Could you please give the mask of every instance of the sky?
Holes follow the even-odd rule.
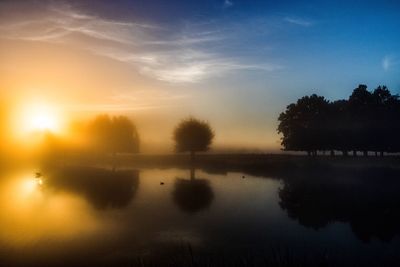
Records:
[[[110,1],[92,0],[68,1],[18,1],[0,0],[0,95],[3,101],[17,107],[32,102],[49,103],[66,114],[69,120],[90,118],[100,113],[123,114],[133,119],[140,133],[144,152],[158,152],[173,151],[172,134],[174,127],[183,117],[194,116],[209,122],[215,131],[214,151],[229,149],[243,151],[280,151],[279,136],[276,131],[278,114],[288,105],[304,95],[316,93],[332,100],[347,98],[358,84],[367,84],[370,90],[384,83],[394,93],[400,93],[400,3],[396,1],[280,1],[233,0],[171,1],[121,0]]]

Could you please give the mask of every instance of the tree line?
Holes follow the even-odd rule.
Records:
[[[92,141],[91,144],[97,151],[115,154],[118,153],[135,153],[139,152],[139,148],[140,140],[138,132],[136,127],[132,121],[128,117],[124,116],[119,116],[99,115],[92,121],[89,127],[89,132]]]
[[[306,152],[310,155],[316,155],[319,151],[324,153],[328,151],[333,155],[340,150],[346,157],[351,151],[355,156],[359,150],[366,156],[370,151],[383,156],[385,152],[390,153],[400,153],[400,96],[392,94],[386,86],[378,86],[374,91],[368,91],[366,85],[360,84],[347,99],[330,101],[321,96],[314,94],[300,98],[296,102],[287,106],[285,111],[278,116],[278,133],[282,134],[281,143],[284,151],[301,151]],[[139,149],[139,134],[134,124],[125,116],[116,116],[100,115],[93,120],[89,128],[92,144],[96,149],[107,153],[137,153]],[[176,126],[173,136],[175,143],[175,151],[180,152],[190,151],[192,162],[196,151],[207,151],[210,147],[215,134],[207,122],[190,117],[183,120]]]
[[[98,115],[90,124],[88,133],[91,138],[91,145],[93,149],[99,152],[108,153],[115,155],[117,153],[135,153],[139,152],[140,138],[136,127],[132,121],[126,116],[120,116]],[[173,138],[175,142],[175,150],[178,152],[190,152],[192,162],[194,161],[195,153],[197,152],[209,150],[211,144],[214,137],[214,133],[210,126],[207,122],[196,119],[192,117],[190,117],[181,121],[176,127],[173,134]]]
[[[340,150],[345,157],[350,151],[355,156],[358,150],[367,156],[369,151],[383,156],[384,152],[393,153],[400,153],[400,100],[398,95],[393,95],[386,86],[378,86],[374,91],[368,91],[366,85],[360,84],[347,99],[329,101],[322,96],[314,94],[300,98],[296,102],[287,106],[285,111],[280,114],[278,118],[279,123],[277,131],[282,134],[281,143],[284,151],[301,151],[306,152],[310,155],[317,155],[317,151],[330,151],[331,155]]]

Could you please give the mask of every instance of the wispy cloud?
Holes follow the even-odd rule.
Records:
[[[91,104],[91,103],[67,105],[66,108],[73,110],[96,112],[114,112],[118,113],[120,112],[150,110],[163,108],[176,106],[177,101],[183,101],[191,96],[186,94],[170,92],[167,90],[156,89],[138,90],[129,90],[129,88],[121,88],[118,90],[114,90],[109,97],[103,101],[105,103]]]
[[[174,83],[195,83],[210,77],[219,76],[237,70],[255,70],[268,72],[282,69],[282,66],[274,64],[247,64],[241,63],[237,60],[222,57],[211,53],[188,49],[173,50],[148,53],[150,54],[133,55],[128,51],[117,50],[113,51],[98,50],[94,52],[116,60],[138,66],[139,72],[145,75],[153,77],[159,80]]]
[[[391,55],[385,55],[382,60],[381,65],[384,71],[388,71],[392,69],[394,66],[399,64],[400,62],[397,58]]]
[[[292,24],[299,25],[297,26],[309,27],[314,25],[314,22],[308,19],[295,17],[285,17],[284,20],[285,21]]]
[[[163,108],[166,106],[158,105],[153,105],[143,104],[138,106],[138,105],[134,106],[130,104],[84,104],[80,105],[70,105],[66,107],[72,110],[88,111],[93,112],[117,112],[117,113],[121,112],[147,110],[154,109]]]
[[[145,32],[149,29],[158,29],[157,26],[145,24],[108,20],[80,13],[69,6],[64,5],[60,7],[51,6],[44,10],[42,14],[37,14],[33,17],[27,20],[23,18],[9,19],[2,22],[0,28],[0,37],[5,38],[38,41],[46,41],[50,42],[57,41],[61,41],[62,37],[79,34],[89,37],[95,38],[99,41],[103,40],[126,44],[133,44],[142,37],[147,37]]]
[[[224,0],[224,2],[223,7],[226,8],[232,7],[234,3],[233,4],[232,0]]]
[[[243,58],[233,58],[213,51],[212,47],[226,37],[218,31],[207,29],[192,29],[182,32],[150,24],[106,19],[81,12],[68,5],[58,6],[53,6],[46,7],[43,12],[29,18],[1,19],[0,28],[0,38],[57,43],[63,43],[87,50],[95,54],[128,64],[136,69],[140,73],[158,80],[174,83],[192,83],[238,70],[274,71],[282,67],[271,63],[255,63]],[[234,4],[230,1],[225,1],[226,7]]]

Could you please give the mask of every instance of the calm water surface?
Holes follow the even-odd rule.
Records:
[[[78,167],[67,167],[37,174],[35,168],[31,168],[3,173],[0,188],[0,264],[5,266],[56,265],[72,266],[84,262],[90,264],[98,263],[125,264],[138,257],[146,257],[185,244],[190,244],[195,252],[220,251],[235,253],[283,248],[299,253],[322,253],[334,257],[371,260],[388,259],[400,254],[398,183],[377,187],[375,180],[343,179],[320,183],[321,178],[313,178],[308,182],[299,178],[257,177],[242,173],[230,172],[222,174],[212,174],[199,170],[194,173],[188,170],[176,169],[113,170],[104,168]]]

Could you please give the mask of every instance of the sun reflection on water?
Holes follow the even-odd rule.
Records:
[[[21,193],[24,195],[30,194],[34,192],[37,186],[37,184],[36,180],[32,179],[24,179],[21,183]]]
[[[86,234],[93,234],[100,229],[100,225],[87,203],[77,196],[61,192],[54,192],[46,188],[43,178],[36,178],[29,173],[27,174],[19,175],[0,184],[0,226],[2,230],[0,233],[0,241],[5,241],[9,244],[14,245],[24,245],[33,244],[39,240],[44,240],[50,238],[61,239],[65,240]]]

